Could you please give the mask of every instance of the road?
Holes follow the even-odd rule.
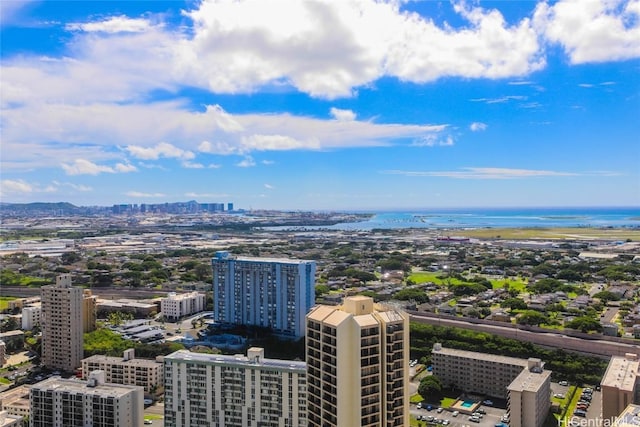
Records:
[[[625,343],[601,340],[591,340],[572,337],[552,331],[546,332],[533,332],[507,326],[498,326],[494,324],[473,323],[463,320],[416,314],[416,312],[410,312],[410,321],[441,326],[448,326],[495,334],[507,338],[530,342],[534,344],[577,352],[604,357],[623,356],[627,353],[640,354],[640,346],[630,343]]]

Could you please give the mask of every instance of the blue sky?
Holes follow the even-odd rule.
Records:
[[[185,201],[234,203],[237,208],[323,210],[421,209],[459,207],[640,206],[640,1],[592,0],[465,2],[265,0],[247,1],[1,1],[0,6],[0,109],[0,198],[1,202],[67,201],[80,206]]]

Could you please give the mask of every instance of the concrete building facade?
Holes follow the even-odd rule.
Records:
[[[83,332],[88,333],[96,330],[97,312],[97,297],[92,295],[92,291],[88,289],[84,289],[83,292],[82,313],[83,327]]]
[[[83,427],[87,426],[102,427],[112,426],[125,427],[139,427],[143,425],[144,413],[143,399],[144,393],[142,387],[104,383],[104,372],[96,371],[90,374],[89,380],[85,382],[72,379],[63,379],[59,377],[52,377],[31,386],[30,393],[30,427]]]
[[[163,363],[158,361],[149,359],[136,359],[134,349],[129,349],[124,352],[123,357],[112,357],[101,355],[95,355],[82,360],[82,368],[83,378],[87,379],[90,372],[98,370],[105,372],[105,381],[109,383],[142,386],[145,392],[150,393],[163,385]]]
[[[0,411],[4,411],[9,414],[24,417],[28,417],[30,413],[30,405],[29,396],[30,390],[28,385],[21,385],[15,388],[10,389],[4,392],[0,393]]]
[[[507,387],[509,397],[508,404],[510,419],[509,425],[512,427],[526,427],[533,426],[538,427],[542,426],[545,421],[550,409],[551,399],[551,371],[543,369],[542,362],[538,359],[529,358],[527,366]]]
[[[638,374],[640,367],[640,360],[636,354],[628,353],[624,357],[613,356],[601,381],[602,403],[602,419],[607,420],[615,419],[629,404],[635,404],[640,403],[639,397],[640,391],[638,385]]]
[[[510,416],[510,427],[540,427],[548,415],[551,403],[551,390],[550,381],[551,371],[544,370],[542,361],[532,358],[528,360],[476,352],[446,348],[437,342],[433,347],[432,356],[433,374],[439,378],[445,387],[454,387],[468,393],[479,394],[508,400]]]
[[[286,427],[307,427],[306,363],[300,362],[269,359],[264,358],[264,350],[260,348],[250,348],[246,356],[239,355],[229,356],[195,353],[184,350],[177,351],[165,357],[165,426],[178,427]]]
[[[205,307],[205,295],[197,292],[191,292],[183,294],[169,293],[167,297],[161,299],[161,311],[165,320],[170,321],[176,321],[184,317],[204,311]]]
[[[219,251],[212,260],[213,280],[214,317],[217,322],[260,326],[270,328],[277,334],[293,337],[300,337],[304,335],[305,327],[305,316],[315,303],[315,276],[316,266],[315,261],[267,258],[234,257],[225,251]]]
[[[72,286],[70,273],[57,276],[55,285],[41,287],[42,312],[41,317],[42,343],[42,362],[46,367],[70,372],[80,367],[83,354],[83,289]]]
[[[32,330],[36,326],[40,326],[41,316],[41,305],[39,302],[37,305],[27,306],[22,308],[21,329],[26,330]]]
[[[349,427],[353,426],[374,427],[409,426],[409,320],[405,313],[376,304],[367,296],[346,297],[342,306],[315,306],[306,318],[306,350],[308,391],[309,427]]]

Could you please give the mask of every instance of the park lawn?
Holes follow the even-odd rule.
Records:
[[[562,228],[541,228],[488,228],[465,230],[456,231],[460,236],[490,239],[587,239],[625,240],[630,239],[635,241],[640,239],[640,230],[625,228],[616,228],[612,229],[604,228],[594,228],[580,227],[572,228],[568,227]]]
[[[412,274],[407,278],[417,284],[429,282],[432,282],[438,285],[454,284],[461,284],[466,282],[464,282],[452,277],[449,278],[445,276],[440,272],[433,273],[429,272],[416,272]]]
[[[9,379],[2,377],[0,377],[0,384],[6,385],[11,384],[11,381]]]
[[[0,297],[0,311],[3,311],[8,309],[8,302],[17,299],[14,297]]]
[[[510,279],[490,280],[492,284],[493,289],[499,289],[503,288],[505,284],[509,284],[510,289],[514,289],[520,292],[524,292],[527,286],[527,282],[520,278],[516,279]]]

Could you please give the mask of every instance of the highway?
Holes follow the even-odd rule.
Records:
[[[495,324],[477,323],[462,319],[446,318],[431,314],[424,314],[409,311],[411,321],[441,326],[451,326],[480,332],[484,332],[548,347],[559,348],[580,353],[602,357],[623,356],[627,353],[633,353],[640,354],[640,346],[631,342],[618,342],[601,339],[587,339],[569,336],[559,332],[548,331],[542,332],[536,331],[534,332],[511,326],[500,326]]]

